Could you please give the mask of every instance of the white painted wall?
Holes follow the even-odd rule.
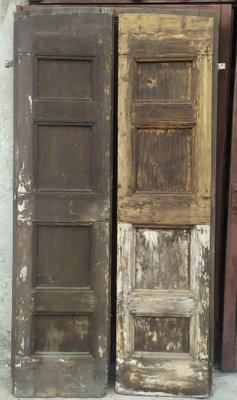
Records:
[[[12,187],[13,165],[13,68],[5,68],[5,60],[13,60],[13,16],[17,4],[23,4],[28,2],[25,0],[21,1],[17,0],[0,0],[0,360],[8,361],[10,358],[11,334],[11,291],[12,269],[12,208],[13,200]]]

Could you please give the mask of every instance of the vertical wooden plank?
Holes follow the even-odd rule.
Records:
[[[124,308],[124,304],[126,303],[129,293],[134,286],[134,279],[133,268],[135,253],[134,244],[134,232],[131,224],[124,224],[118,223],[118,239],[117,262],[118,266],[117,275],[117,325],[116,329],[117,333],[117,363],[123,362],[123,359],[128,357],[133,352],[134,348],[133,340],[130,340],[130,331],[133,330],[133,322],[131,318],[130,311],[128,308]],[[126,265],[126,272],[124,275],[123,265]]]
[[[226,68],[218,71],[218,102],[217,125],[217,146],[216,179],[216,202],[215,257],[215,297],[214,308],[215,328],[214,332],[215,336],[215,348],[214,353],[216,361],[220,360],[221,337],[221,329],[223,314],[223,309],[222,305],[223,301],[224,283],[224,248],[223,244],[225,240],[224,233],[225,220],[226,192],[225,194],[226,180],[226,139],[228,124],[229,91],[230,79],[230,64],[232,39],[233,11],[232,4],[221,4],[219,40],[219,53],[218,62],[225,63]]]
[[[237,226],[237,160],[236,156],[237,150],[237,62],[236,63],[235,72],[234,95],[232,121],[231,144],[230,170],[229,189],[228,214],[227,229],[226,262],[225,280],[224,303],[223,335],[222,350],[222,359],[221,366],[222,370],[235,370],[236,338],[237,326],[236,328],[237,302],[237,257],[236,248]],[[237,49],[236,47],[235,56],[236,62],[237,60]]]

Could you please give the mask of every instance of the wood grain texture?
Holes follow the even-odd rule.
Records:
[[[188,230],[176,229],[178,230],[166,229],[153,230],[149,229],[137,229],[136,236],[136,248],[137,248],[135,261],[136,265],[136,289],[189,289],[189,279],[190,235]]]
[[[176,356],[173,352],[168,358],[166,352],[164,357],[164,352],[160,358],[156,353],[156,357],[151,357],[144,359],[144,353],[139,357],[129,358],[119,363],[119,375],[120,381],[116,383],[116,388],[119,393],[128,393],[126,388],[129,384],[132,392],[139,395],[162,396],[167,397],[167,387],[169,387],[169,395],[173,397],[188,396],[201,397],[209,395],[207,390],[209,379],[208,366],[208,362],[202,362],[199,360],[189,358],[179,354]]]
[[[178,62],[180,61],[170,63],[166,62],[145,62],[139,61],[137,68],[137,100],[158,100],[162,101],[189,100],[191,99],[191,62]]]
[[[91,126],[52,126],[40,125],[37,130],[36,146],[37,156],[36,162],[37,168],[36,177],[37,185],[40,190],[44,189],[49,190],[93,190],[93,177],[92,175],[94,171],[93,158],[95,151],[93,143],[95,147],[96,135]]]
[[[33,290],[32,297],[32,310],[36,313],[56,313],[65,312],[83,313],[89,314],[95,312],[95,295],[93,290],[86,289],[72,288],[62,288],[54,289],[53,291],[48,288],[42,287]]]
[[[116,5],[119,3],[120,6],[127,6],[131,7],[133,5],[137,6],[141,6],[141,0],[119,0],[119,2],[112,0],[39,0],[40,4],[56,4],[56,5],[60,4],[65,5],[72,4],[77,5],[75,4],[90,5],[98,5],[102,4],[107,5]],[[190,5],[194,5],[199,4],[201,5],[210,4],[210,0],[175,0],[175,5],[177,4],[182,7],[185,4]],[[143,5],[146,7],[149,5],[149,7],[156,3],[160,7],[165,4],[165,7],[170,7],[171,0],[142,0]],[[212,4],[223,4],[227,3],[234,4],[237,0],[212,0]],[[30,3],[37,5],[36,0],[31,0]]]
[[[175,11],[136,11],[119,15],[119,88],[118,111],[118,240],[117,356],[117,392],[125,394],[180,396],[205,396],[210,393],[211,379],[210,337],[208,333],[210,325],[210,278],[211,274],[210,241],[212,156],[214,152],[211,135],[215,112],[213,98],[213,60],[216,56],[215,32],[216,27],[215,14]]]
[[[169,194],[165,195],[164,193],[158,194],[152,194],[151,201],[149,201],[149,195],[145,193],[135,193],[134,195],[121,197],[118,198],[118,216],[120,220],[137,224],[154,225],[159,224],[164,225],[194,225],[199,223],[206,224],[210,224],[211,212],[210,210],[211,202],[210,198],[197,198],[193,195],[185,195]]]
[[[49,98],[79,98],[87,99],[92,97],[92,84],[91,80],[92,76],[92,61],[80,59],[79,60],[71,58],[70,59],[44,58],[38,58],[37,69],[38,76],[37,83],[37,92],[38,97]],[[60,85],[57,84],[60,80]]]
[[[134,125],[145,128],[148,127],[154,128],[154,127],[167,129],[168,128],[187,128],[195,126],[195,120],[194,111],[191,103],[187,101],[185,102],[157,102],[151,101],[147,102],[143,101],[135,102],[132,109],[132,121]]]
[[[179,387],[180,393],[189,393],[189,397],[202,394],[189,387],[189,378],[197,379],[196,370],[192,370],[191,364],[196,359],[200,361],[197,365],[203,385],[201,390],[203,395],[209,391],[208,377],[210,373],[207,368],[209,356],[208,327],[210,322],[209,318],[210,276],[210,227],[206,225],[198,225],[190,229],[190,255],[189,260],[190,282],[190,288],[180,290],[144,288],[140,289],[136,288],[136,261],[135,256],[138,251],[136,240],[136,228],[129,224],[119,222],[118,229],[119,250],[118,257],[118,291],[117,314],[118,333],[117,348],[118,353],[117,364],[117,390],[122,393],[148,394],[149,391],[155,395],[162,393],[177,395],[175,387]],[[167,357],[172,357],[165,348],[154,349],[151,344],[152,331],[159,335],[162,329],[152,330],[147,329],[145,334],[139,333],[139,348],[136,349],[136,320],[139,316],[139,329],[146,329],[147,325],[140,317],[153,320],[157,318],[163,321],[167,318],[172,320],[177,319],[185,319],[183,333],[185,338],[183,343],[187,343],[187,328],[189,349],[186,353],[183,347],[182,355],[178,356],[178,347],[173,347],[176,358],[171,358],[173,374],[182,374],[182,385],[167,384],[169,380],[170,370],[166,368]],[[177,372],[180,367],[179,361],[183,359],[183,352],[188,355],[186,365],[181,372]],[[140,376],[140,368],[143,365],[149,366],[149,374],[145,368],[142,373],[142,380],[139,384],[136,378]],[[176,339],[181,333],[179,325],[175,323],[174,330],[177,328],[175,335]],[[166,328],[166,337],[169,337],[170,330]],[[151,385],[151,376],[155,377]],[[155,366],[155,359],[159,364]],[[123,270],[126,264],[126,272]],[[186,374],[188,369],[191,373]],[[152,342],[156,346],[156,341]],[[158,371],[162,371],[161,376]]]
[[[20,397],[91,397],[104,395],[107,387],[108,361],[109,293],[110,238],[111,144],[112,109],[111,104],[112,63],[113,51],[112,40],[113,32],[112,13],[108,10],[98,8],[84,9],[59,7],[54,9],[33,9],[29,12],[22,11],[15,15],[15,102],[15,215],[14,294],[13,338],[14,346],[12,357],[14,394]]]
[[[35,275],[35,283],[36,287],[90,287],[91,277],[91,253],[92,231],[91,226],[67,226],[39,225],[36,230],[35,234],[36,246],[35,262],[36,268]]]
[[[188,318],[192,316],[194,312],[196,304],[192,291],[188,290],[158,290],[153,289],[149,291],[145,289],[144,290],[140,290],[134,289],[129,296],[129,300],[130,310],[132,314],[137,315],[158,316],[163,317],[167,316],[172,317],[181,317],[183,316]]]
[[[168,318],[146,317],[139,317],[139,316],[135,318],[135,342],[134,346],[136,351],[151,352],[163,352],[161,351],[172,353],[189,353],[189,320],[185,318]]]
[[[136,181],[137,191],[166,192],[179,192],[183,193],[192,191],[191,185],[192,167],[191,163],[192,157],[192,130],[179,130],[171,129],[167,130],[143,129],[137,129],[136,140],[136,158],[137,162]]]
[[[49,352],[51,353],[60,352],[69,353],[67,352],[80,353],[89,353],[89,321],[87,316],[77,315],[54,315],[36,315],[34,318],[35,340],[33,344],[33,353],[45,353]]]
[[[148,59],[163,57],[167,60],[173,57],[177,58],[181,61],[187,57],[192,59],[192,56],[199,54],[211,54],[213,50],[212,41],[212,33],[213,21],[211,16],[206,15],[185,15],[185,12],[178,14],[168,10],[163,12],[164,18],[159,20],[159,24],[157,27],[157,15],[154,11],[151,13],[138,13],[134,12],[129,15],[125,13],[120,16],[120,26],[124,26],[120,31],[119,54],[129,54],[137,57],[142,56]],[[149,49],[145,44],[147,40],[147,35],[149,35]]]

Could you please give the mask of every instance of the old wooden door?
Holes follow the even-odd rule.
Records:
[[[237,149],[237,45],[235,51],[235,78],[234,89],[233,110],[232,119],[231,142],[230,168],[229,189],[229,199],[228,210],[226,250],[226,260],[224,302],[223,331],[222,346],[222,359],[221,366],[222,370],[237,371],[237,251],[236,247],[237,227],[237,159],[236,155]]]
[[[112,46],[113,41],[112,14],[106,9],[50,8],[16,13],[15,29],[15,63],[16,77],[15,96],[16,102],[15,133],[15,202],[14,277],[13,352],[13,382],[14,392],[17,396],[84,397],[103,396],[107,387],[109,299],[110,172]]]
[[[210,392],[212,325],[213,246],[209,249],[213,238],[212,181],[215,159],[215,123],[216,115],[217,21],[214,14],[206,12],[172,11],[152,11],[121,14],[119,18],[119,60],[118,141],[118,237],[117,340],[117,391],[121,393],[196,396],[206,396]]]

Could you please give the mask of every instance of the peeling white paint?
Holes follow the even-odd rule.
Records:
[[[26,201],[24,200],[23,199],[22,204],[18,204],[17,209],[18,207],[18,212],[21,213],[26,209]]]
[[[27,193],[25,188],[22,182],[19,182],[18,189],[18,193],[23,194]]]
[[[27,266],[23,266],[21,270],[19,275],[23,282],[25,282],[27,277]]]
[[[32,97],[30,94],[28,97],[30,107],[30,111],[32,114]]]
[[[100,357],[103,358],[105,351],[105,350],[100,347],[99,346],[98,352]]]
[[[108,86],[107,85],[104,89],[104,93],[105,95],[109,95],[110,93],[110,87]]]
[[[1,132],[0,147],[0,269],[1,273],[0,288],[0,360],[6,360],[10,358],[11,346],[11,317],[12,301],[11,297],[12,289],[12,233],[13,223],[12,219],[13,197],[13,104],[13,78],[14,68],[5,68],[5,60],[13,60],[13,37],[14,15],[16,11],[16,5],[20,4],[22,5],[27,4],[27,0],[4,0],[0,2],[0,36],[1,40],[0,63],[0,80],[1,84],[0,97]],[[1,398],[7,399],[9,397],[0,395]]]
[[[20,169],[18,179],[18,193],[19,195],[24,194],[28,193],[26,192],[30,189],[31,183],[31,179],[26,175],[24,170],[25,168],[25,163],[23,160],[22,166]]]
[[[122,364],[126,361],[123,360],[125,359],[117,358],[116,362],[117,360],[117,364]]]

